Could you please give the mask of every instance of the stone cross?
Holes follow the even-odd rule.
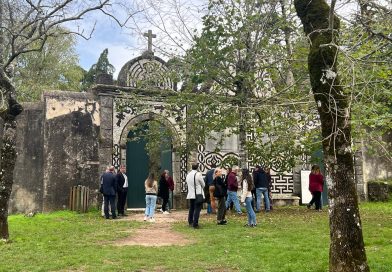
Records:
[[[151,52],[152,54],[152,39],[155,38],[156,38],[156,34],[152,34],[152,30],[148,30],[148,32],[144,33],[143,36],[148,37],[148,52]]]

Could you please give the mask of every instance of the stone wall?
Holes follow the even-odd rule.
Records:
[[[43,184],[43,128],[44,112],[43,103],[39,102],[35,103],[27,103],[23,104],[24,110],[17,118],[17,150],[18,154],[14,172],[14,182],[10,202],[9,209],[11,213],[29,212],[42,210]]]
[[[44,144],[43,181],[43,212],[49,211],[63,209],[68,207],[70,186],[83,185],[88,187],[94,192],[90,198],[90,204],[97,201],[97,192],[99,181],[99,146],[98,141],[99,137],[100,117],[99,112],[100,108],[98,103],[93,95],[85,93],[57,92],[49,92],[44,94],[45,113],[44,132]]]

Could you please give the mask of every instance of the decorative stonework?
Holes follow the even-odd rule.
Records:
[[[161,89],[172,90],[174,89],[174,85],[172,81],[168,75],[168,69],[165,62],[161,59],[155,56],[151,55],[143,56],[143,55],[130,61],[124,65],[119,74],[118,79],[118,85],[123,86],[138,88],[144,88],[153,87]]]
[[[198,149],[198,155],[197,155],[199,166],[199,170],[204,174],[210,169],[211,169],[213,164],[221,166],[224,159],[228,157],[232,157],[239,158],[238,154],[231,152],[224,153],[214,152],[210,152],[205,150],[205,146],[199,144]],[[279,169],[272,169],[271,172],[272,186],[272,190],[271,190],[274,195],[285,195],[294,193],[294,188],[293,173],[288,173],[278,174]],[[248,159],[247,167],[251,173],[255,169],[255,165]],[[227,167],[227,164],[222,166]]]

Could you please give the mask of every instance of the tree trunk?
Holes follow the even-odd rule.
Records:
[[[246,119],[245,110],[241,108],[240,108],[239,112],[240,116],[239,133],[239,166],[242,170],[247,168],[247,161],[246,142]]]
[[[339,21],[337,17],[331,17],[332,23],[329,17],[330,8],[324,0],[295,0],[295,8],[304,28],[305,33],[310,37],[310,46],[308,58],[308,66],[312,89],[320,117],[323,141],[323,149],[326,167],[331,180],[328,184],[330,236],[329,270],[335,272],[346,272],[369,271],[367,263],[362,233],[362,226],[359,213],[357,194],[355,186],[353,162],[353,155],[351,149],[351,132],[349,99],[340,84],[337,72],[337,49],[335,41],[339,28]]]
[[[0,219],[0,239],[9,240],[8,219],[8,209],[9,199],[11,194],[13,182],[13,174],[16,161],[16,122],[13,118],[4,120],[4,127],[2,141],[2,145],[0,153],[2,156],[0,164]]]

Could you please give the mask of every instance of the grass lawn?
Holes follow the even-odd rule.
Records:
[[[113,245],[116,240],[132,235],[133,230],[143,227],[146,223],[130,221],[103,220],[97,211],[86,214],[81,214],[65,211],[48,214],[39,214],[31,218],[20,215],[9,216],[10,235],[13,243],[0,243],[0,271],[277,271],[328,271],[329,234],[327,212],[319,213],[307,210],[306,207],[287,207],[276,209],[269,214],[258,214],[258,228],[244,228],[246,216],[239,217],[229,216],[229,224],[225,226],[217,226],[213,220],[203,216],[200,223],[203,228],[196,230],[188,227],[186,222],[174,224],[174,229],[195,241],[192,245],[157,247],[129,246],[118,247]],[[371,271],[392,271],[392,202],[386,203],[364,203],[360,206],[366,250]]]

